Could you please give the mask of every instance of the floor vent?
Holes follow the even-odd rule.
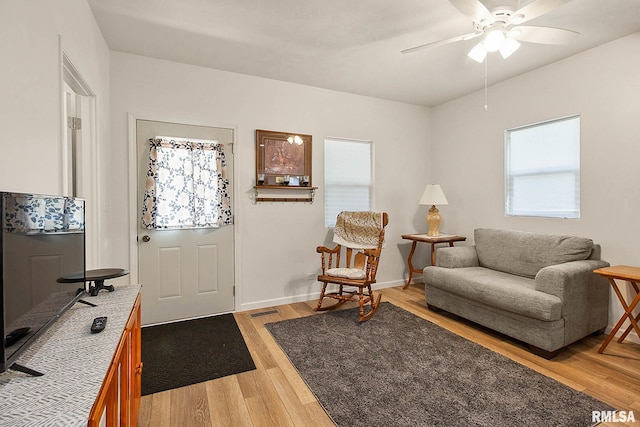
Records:
[[[265,312],[254,313],[250,315],[253,318],[268,315],[278,313],[278,310],[274,309],[274,310],[265,311]]]

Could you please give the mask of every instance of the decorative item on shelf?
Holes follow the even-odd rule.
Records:
[[[308,176],[309,185],[311,185],[312,159],[312,135],[262,130],[256,130],[256,184],[263,186],[283,185],[284,181],[290,181],[288,186],[299,186],[299,177]],[[261,174],[264,178],[262,184],[258,178]],[[289,176],[289,180],[283,178]],[[279,182],[280,177],[283,181]]]
[[[419,202],[420,205],[431,205],[426,218],[428,229],[427,236],[436,237],[440,235],[439,226],[440,228],[441,217],[437,208],[436,205],[446,205],[448,202],[439,184],[428,184]]]
[[[306,202],[313,203],[316,187],[312,187],[312,136],[306,134],[261,130],[257,129],[256,134],[256,169],[254,193],[250,196],[253,202]]]

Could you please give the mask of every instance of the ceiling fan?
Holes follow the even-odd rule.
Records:
[[[519,25],[556,9],[572,0],[534,0],[515,11],[506,6],[497,8],[491,11],[482,3],[478,0],[449,0],[452,5],[465,15],[472,19],[474,32],[438,41],[432,42],[403,50],[402,53],[412,53],[423,49],[432,48],[460,41],[469,40],[483,36],[482,40],[469,51],[468,56],[472,59],[480,63],[484,62],[488,52],[499,51],[503,58],[507,58],[521,46],[519,41],[544,44],[564,44],[580,33],[570,30],[548,27]]]

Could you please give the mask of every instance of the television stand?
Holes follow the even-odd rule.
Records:
[[[19,364],[17,363],[13,363],[9,368],[9,369],[24,373],[35,377],[43,376],[44,374],[40,372],[27,367]]]

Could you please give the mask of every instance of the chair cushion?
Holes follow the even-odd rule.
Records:
[[[365,277],[365,271],[360,269],[352,268],[331,268],[326,271],[326,275],[337,277],[340,277],[352,279],[361,279]]]

